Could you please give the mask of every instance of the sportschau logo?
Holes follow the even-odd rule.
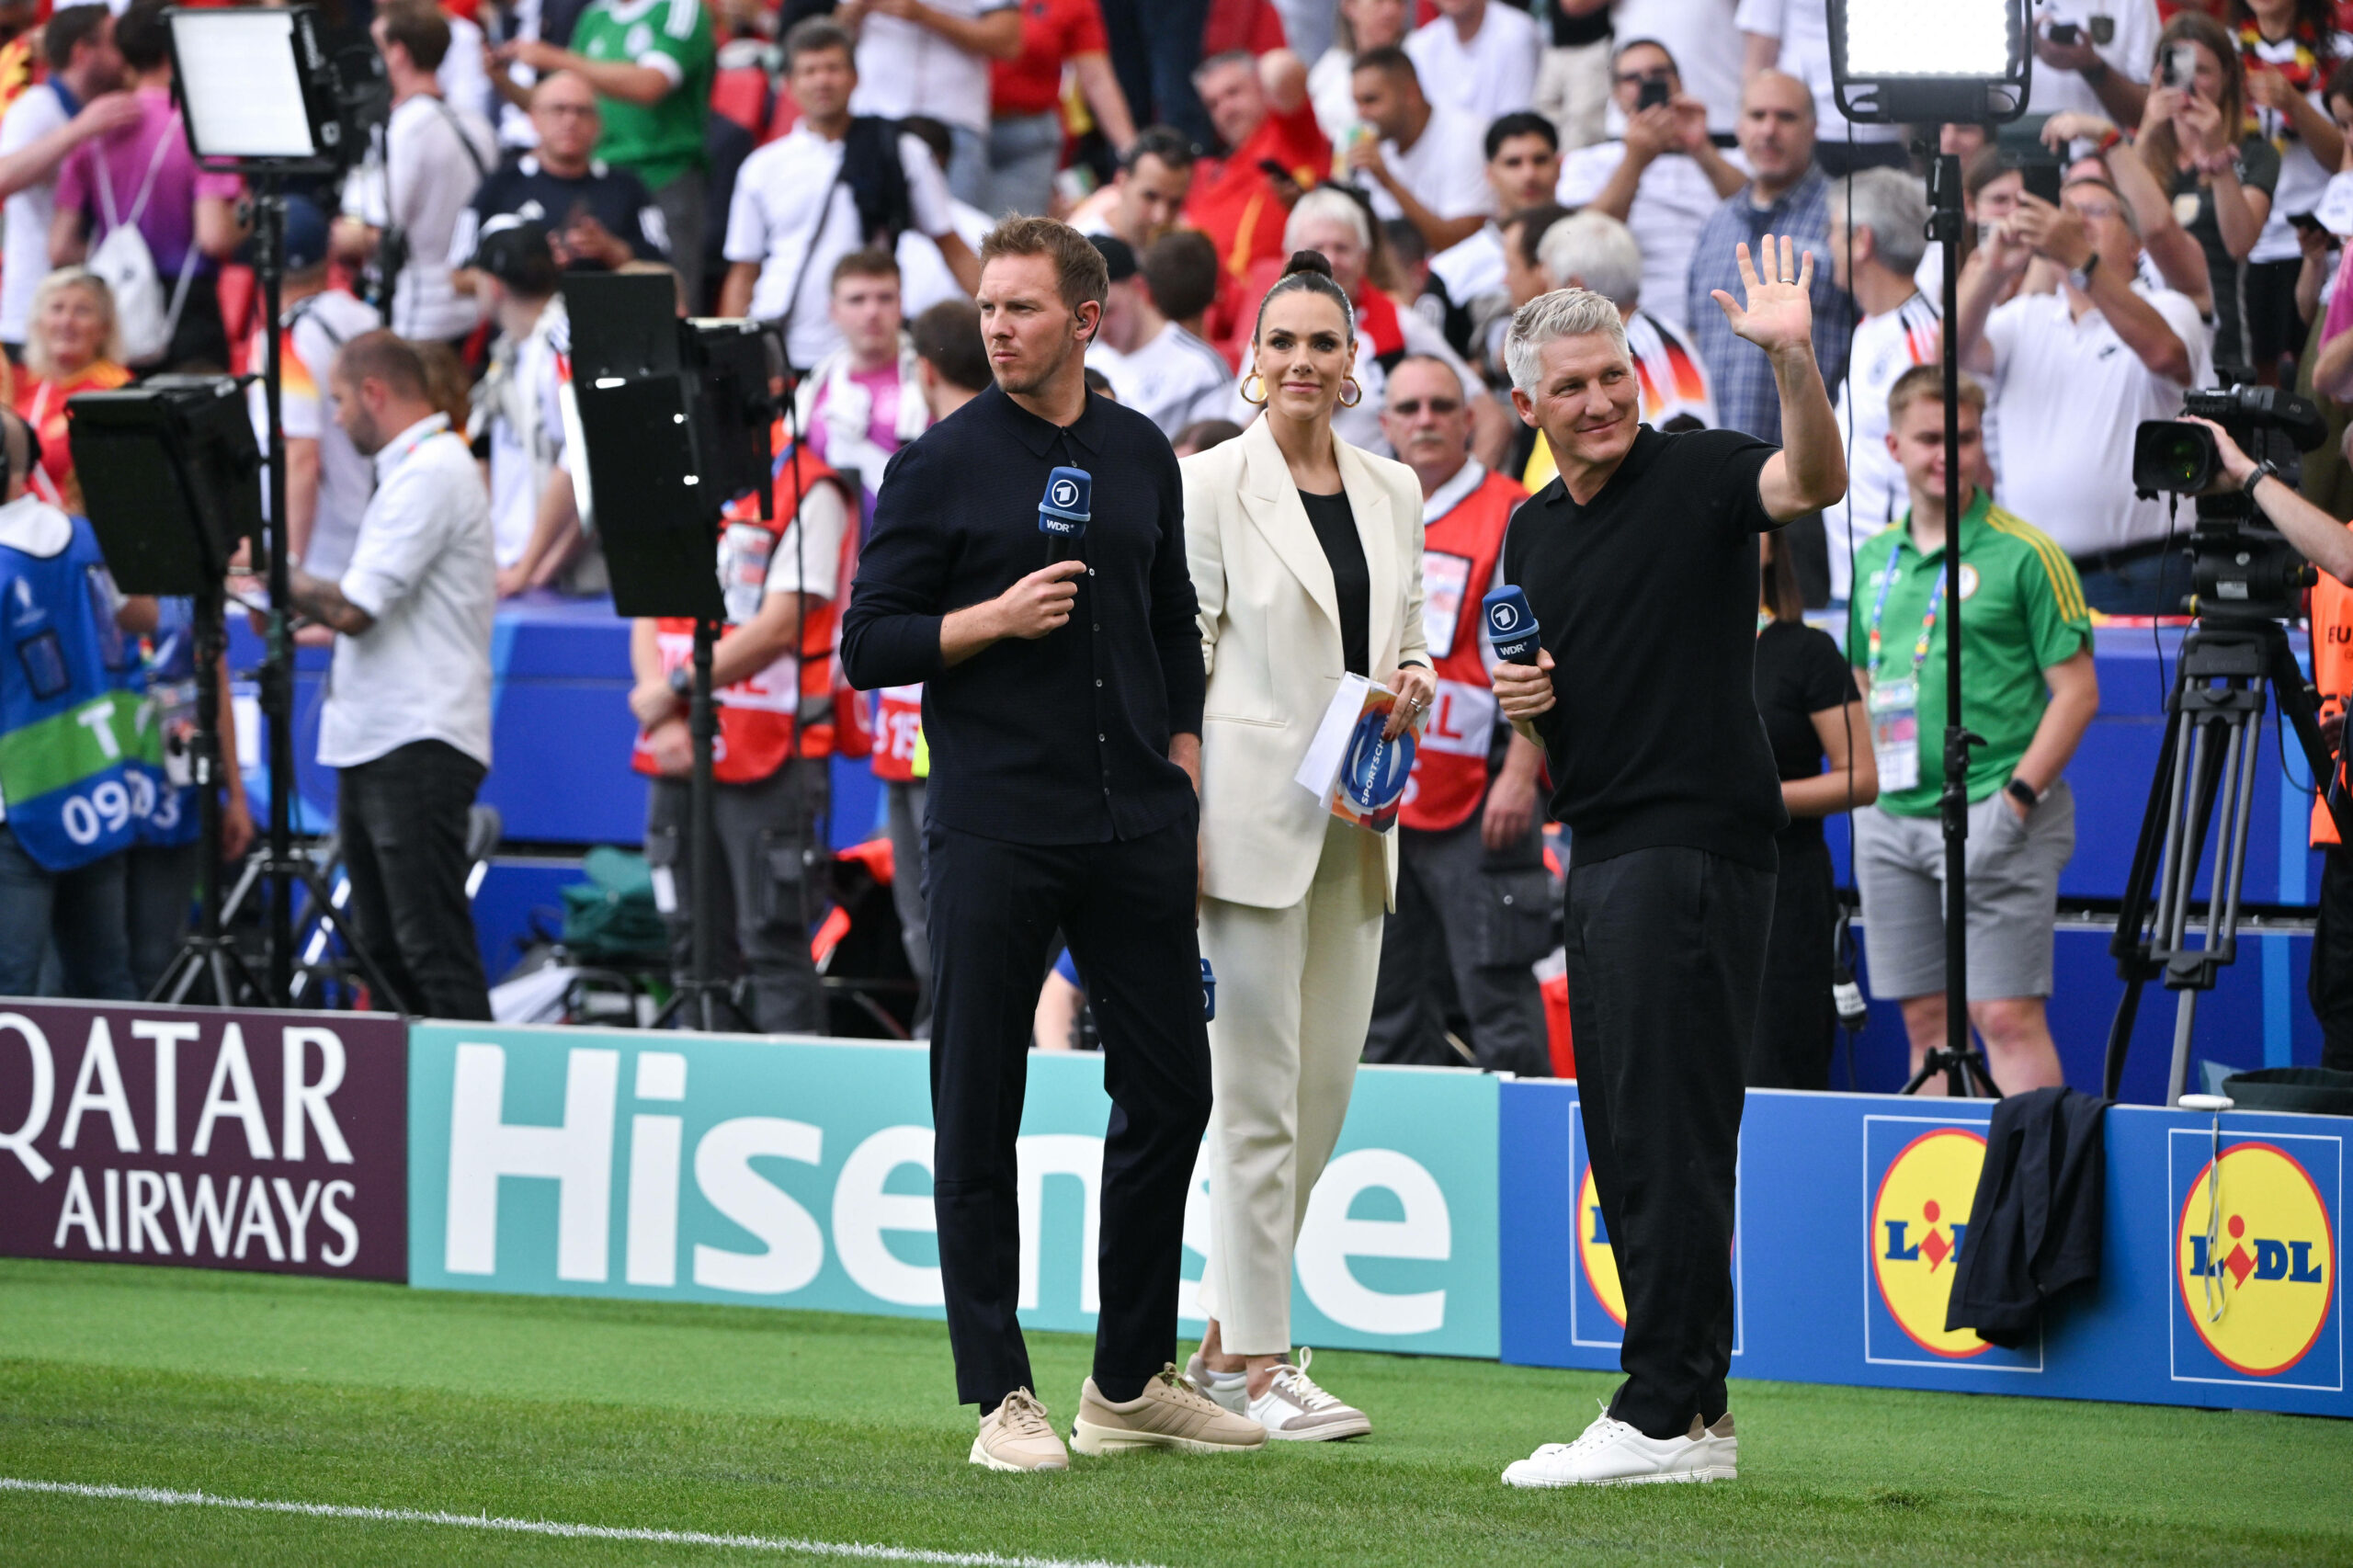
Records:
[[[1905,1118],[1866,1119],[1866,1187],[1870,1206],[1866,1243],[1870,1269],[1865,1316],[1867,1361],[1921,1366],[1966,1365],[1997,1370],[2040,1370],[2040,1340],[2015,1351],[1991,1346],[1968,1328],[1946,1328],[1952,1283],[1969,1240],[1969,1215],[1987,1148],[1980,1124],[1957,1125]]]
[[[1491,630],[1498,633],[1507,633],[1517,629],[1519,618],[1517,607],[1509,602],[1499,602],[1491,606],[1489,612]]]
[[[2197,1339],[2224,1368],[2251,1379],[2274,1380],[2303,1366],[2333,1322],[2337,1300],[2337,1267],[2330,1207],[2311,1170],[2281,1143],[2250,1141],[2225,1147],[2219,1161],[2220,1204],[2214,1204],[2217,1163],[2210,1157],[2200,1165],[2175,1216],[2176,1270],[2181,1305]],[[2294,1142],[2332,1144],[2334,1140],[2298,1140]]]
[[[1052,488],[1053,505],[1065,508],[1074,508],[1078,499],[1077,485],[1067,478],[1056,482]]]

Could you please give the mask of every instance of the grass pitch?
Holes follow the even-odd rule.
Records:
[[[251,1275],[0,1261],[0,1477],[209,1493],[235,1497],[1054,1559],[1159,1564],[1701,1562],[2353,1564],[2353,1424],[2272,1415],[1736,1381],[1743,1474],[1734,1483],[1528,1494],[1497,1483],[1505,1462],[1583,1428],[1611,1378],[1468,1362],[1332,1352],[1316,1357],[1317,1377],[1373,1414],[1371,1438],[1221,1459],[1080,1460],[1069,1474],[1005,1477],[966,1464],[973,1418],[955,1404],[944,1330],[937,1324],[775,1311],[460,1295]],[[693,1543],[567,1540],[375,1519],[315,1517],[0,1490],[0,1560],[11,1564],[709,1564],[813,1560]],[[1066,1424],[1088,1361],[1085,1340],[1038,1334],[1031,1344],[1045,1399]]]

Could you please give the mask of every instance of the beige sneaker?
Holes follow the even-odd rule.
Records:
[[[1264,1449],[1267,1432],[1261,1424],[1220,1406],[1181,1381],[1172,1362],[1148,1382],[1141,1397],[1121,1404],[1105,1400],[1090,1377],[1084,1384],[1072,1445],[1079,1453],[1092,1457],[1156,1448],[1206,1455]]]
[[[1046,1409],[1026,1387],[1009,1393],[995,1411],[983,1417],[969,1456],[970,1463],[1002,1471],[1066,1471],[1069,1467],[1068,1452],[1053,1428]]]
[[[1277,1367],[1266,1394],[1248,1401],[1247,1415],[1265,1427],[1270,1440],[1343,1440],[1370,1434],[1371,1427],[1367,1415],[1330,1394],[1307,1376],[1313,1350],[1302,1348],[1297,1361]]]

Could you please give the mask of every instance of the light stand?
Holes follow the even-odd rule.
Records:
[[[282,289],[284,274],[285,176],[290,173],[332,173],[356,155],[365,138],[353,134],[355,108],[318,36],[313,8],[170,9],[166,14],[176,84],[191,151],[204,167],[244,174],[255,185],[253,247],[265,314],[264,390],[267,513],[266,657],[261,676],[261,706],[267,726],[270,795],[265,853],[241,881],[225,915],[256,881],[268,883],[265,1005],[287,1006],[295,989],[294,901],[298,886],[310,896],[317,919],[339,935],[381,1006],[408,1010],[332,900],[316,863],[292,844],[292,807],[297,787],[293,743],[293,655],[282,402]]]
[[[588,482],[612,578],[615,612],[630,618],[689,618],[695,625],[688,716],[693,759],[688,782],[688,969],[656,1026],[682,1017],[695,1028],[753,1028],[718,966],[713,756],[718,726],[710,672],[726,608],[717,571],[718,528],[730,501],[756,489],[764,520],[774,520],[771,433],[776,406],[770,382],[784,362],[778,331],[740,321],[677,321],[671,280],[656,276],[581,274],[563,282]]]
[[[1942,0],[1931,6],[1915,0],[1828,0],[1827,17],[1836,101],[1848,119],[1859,123],[2003,123],[2023,114],[2030,91],[2032,25],[2026,0]],[[1950,1096],[1999,1095],[1984,1056],[1973,1048],[1967,1007],[1966,865],[1969,747],[1985,743],[1964,724],[1962,680],[1962,488],[1959,459],[1959,365],[1951,327],[1957,317],[1963,210],[1961,160],[1938,151],[1931,166],[1929,238],[1940,245],[1943,265],[1941,359],[1946,463],[1944,627],[1946,644],[1946,721],[1939,811],[1946,865],[1946,1041],[1929,1051],[1903,1092],[1912,1095],[1940,1076]]]

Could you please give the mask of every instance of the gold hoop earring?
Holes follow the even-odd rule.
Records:
[[[1240,395],[1245,403],[1256,407],[1265,407],[1267,403],[1262,377],[1255,370],[1245,377],[1239,390]],[[1250,394],[1247,389],[1251,381],[1257,381],[1260,385],[1261,391],[1259,395],[1255,397]]]
[[[1338,401],[1340,405],[1345,408],[1353,408],[1360,404],[1363,400],[1363,388],[1352,376],[1344,379],[1342,393]],[[1356,395],[1352,398],[1347,395],[1348,389],[1355,389]]]

